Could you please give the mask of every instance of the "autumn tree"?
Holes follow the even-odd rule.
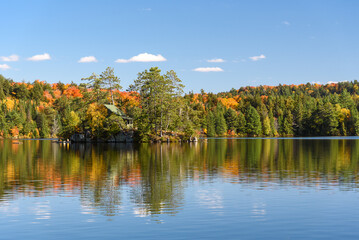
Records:
[[[68,107],[65,112],[65,114],[62,120],[62,130],[60,135],[65,138],[68,138],[76,132],[77,132],[81,121],[77,113],[73,111],[71,111]]]
[[[104,105],[100,105],[96,103],[91,103],[93,104],[90,104],[87,110],[86,117],[86,119],[91,129],[92,133],[92,134],[95,138],[99,138],[102,136],[103,132],[103,127],[105,119],[106,119],[107,111],[106,107]]]

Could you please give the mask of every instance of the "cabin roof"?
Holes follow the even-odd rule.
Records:
[[[117,115],[126,120],[131,120],[133,119],[129,117],[114,105],[110,104],[104,104],[104,105],[108,110]]]

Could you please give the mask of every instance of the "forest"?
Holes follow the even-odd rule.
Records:
[[[163,73],[156,66],[141,72],[127,90],[122,90],[120,78],[114,75],[114,69],[109,67],[100,74],[93,73],[91,76],[83,78],[80,84],[73,83],[65,84],[60,82],[52,84],[37,80],[33,82],[17,82],[0,75],[0,138],[69,138],[72,134],[90,131],[92,139],[106,139],[122,131],[129,131],[121,116],[109,114],[104,104],[114,105],[134,121],[131,129],[135,134],[136,141],[166,140],[175,141],[179,139],[185,140],[195,136],[222,137],[241,137],[313,136],[346,136],[359,135],[359,81],[322,84],[311,84],[245,87],[218,93],[208,93],[203,90],[198,93],[184,93],[184,86],[174,70]]]

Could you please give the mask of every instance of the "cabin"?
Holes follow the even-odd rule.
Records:
[[[129,143],[133,142],[133,119],[129,117],[114,105],[108,104],[104,104],[104,106],[107,110],[107,117],[108,117],[112,114],[116,114],[117,116],[121,117],[126,125],[126,128],[115,136],[107,136],[111,138],[105,140],[103,139],[95,139],[95,141],[116,142],[124,142]],[[73,142],[77,143],[82,142],[92,142],[93,140],[90,130],[85,130],[85,132],[77,133],[73,134],[70,138],[70,141]]]
[[[128,129],[129,128],[133,128],[133,119],[129,117],[114,105],[110,104],[104,104],[108,111],[108,116],[113,113],[121,117],[124,121]]]

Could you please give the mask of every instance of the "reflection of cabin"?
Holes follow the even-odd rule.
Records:
[[[108,114],[109,116],[112,112],[113,113],[121,117],[125,123],[128,129],[133,127],[133,119],[129,117],[114,105],[106,104],[103,105],[108,109]]]

